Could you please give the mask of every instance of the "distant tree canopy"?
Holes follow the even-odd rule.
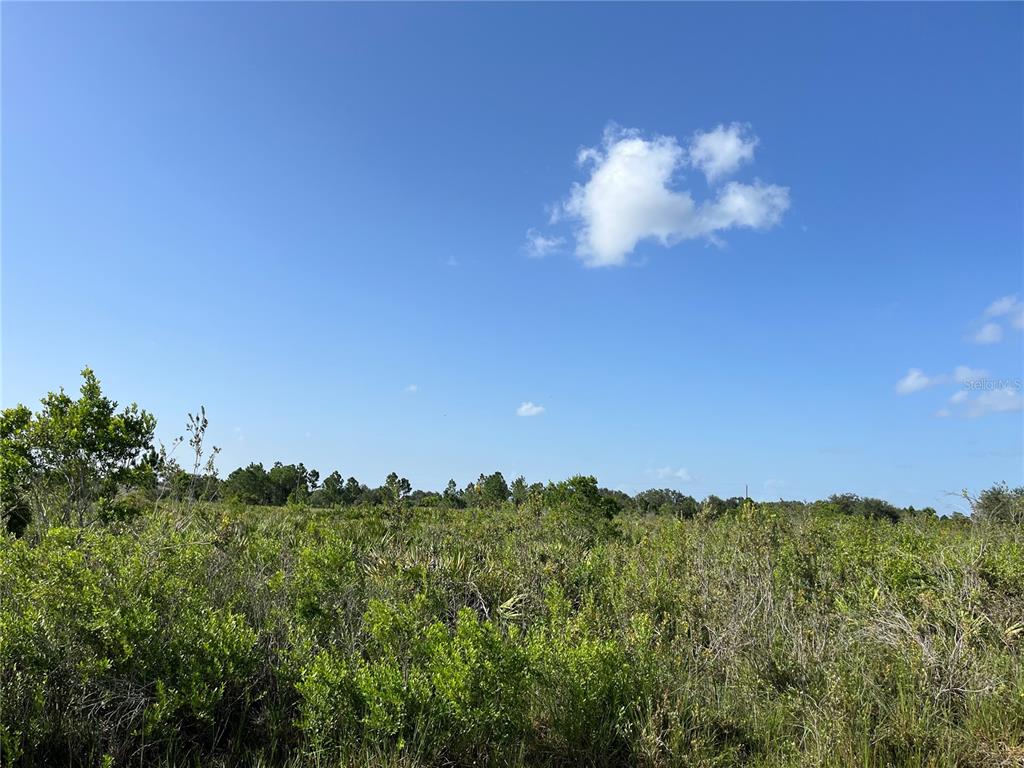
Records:
[[[442,495],[442,499],[445,506],[454,509],[465,508],[466,502],[463,493],[459,489],[454,479],[450,479],[447,484],[445,489]]]
[[[325,478],[320,488],[311,493],[310,502],[312,506],[330,507],[335,506],[347,506],[355,504],[366,489],[359,482],[355,477],[349,477],[346,481],[340,472],[334,471]]]
[[[729,514],[741,508],[746,498],[709,495],[702,500],[670,488],[644,490],[633,495],[599,486],[594,476],[577,475],[561,482],[529,483],[521,474],[509,484],[500,470],[480,475],[461,489],[453,478],[442,491],[415,490],[409,480],[392,471],[380,486],[370,487],[335,470],[321,480],[319,472],[300,463],[274,462],[268,470],[259,462],[235,469],[224,481],[219,480],[211,458],[204,464],[200,461],[202,438],[206,423],[205,411],[189,418],[190,441],[196,459],[191,471],[185,471],[162,450],[154,450],[155,417],[133,404],[123,408],[105,396],[92,369],[84,368],[78,398],[61,391],[44,396],[38,413],[21,404],[0,412],[0,511],[5,529],[18,534],[36,519],[43,526],[124,520],[165,498],[193,502],[219,499],[254,506],[292,505],[325,508],[375,505],[406,509],[424,507],[496,509],[505,505],[535,510],[559,510],[591,526],[624,514],[669,516],[681,519]],[[810,508],[822,512],[896,522],[923,515],[936,515],[933,508],[898,507],[882,499],[842,493],[817,502],[779,502],[786,509]],[[973,521],[1024,524],[1024,489],[999,483],[972,499]]]
[[[872,519],[880,519],[897,522],[906,517],[917,515],[935,515],[936,511],[931,508],[917,510],[913,507],[899,508],[884,500],[868,497],[861,497],[852,493],[846,493],[833,495],[819,505],[825,509],[847,515],[855,515]]]
[[[596,480],[593,476],[576,475],[564,481],[548,484],[541,495],[544,505],[548,507],[564,508],[579,514],[610,519],[617,513],[619,507],[614,500],[601,492]]]
[[[671,515],[682,518],[691,518],[695,516],[701,507],[694,498],[672,489],[651,489],[637,494],[633,499],[633,503],[637,511],[643,514],[662,514]]]
[[[490,507],[498,506],[508,501],[510,494],[510,490],[501,472],[497,471],[487,476],[481,474],[477,482],[477,491],[479,495],[479,506]]]
[[[252,463],[246,467],[235,470],[227,477],[220,489],[221,498],[239,501],[246,504],[279,506],[289,503],[307,503],[319,484],[319,474],[314,470],[307,470],[303,464],[285,464],[276,461],[269,471],[265,470],[262,464]]]
[[[256,505],[270,504],[271,495],[269,476],[262,464],[252,463],[246,467],[237,469],[230,473],[223,483],[220,490],[222,498],[239,501],[245,504]]]

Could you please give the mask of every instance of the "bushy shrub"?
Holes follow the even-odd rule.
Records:
[[[0,608],[0,679],[2,683],[0,735],[6,753],[33,761],[67,762],[108,753],[124,760],[150,743],[179,738],[213,746],[224,719],[245,702],[247,676],[255,661],[255,633],[238,613],[210,604],[206,580],[210,549],[201,542],[175,535],[156,542],[102,532],[52,528],[34,548],[21,541],[7,543],[0,555],[0,586],[5,597]]]
[[[1024,486],[1010,489],[1005,482],[994,485],[982,492],[974,504],[972,517],[981,521],[995,521],[1020,525],[1024,523]]]
[[[240,503],[162,505],[104,528],[58,528],[24,539],[5,537],[0,545],[0,743],[4,765],[187,765],[632,766],[1009,766],[1024,754],[1024,544],[1019,526],[993,521],[978,526],[927,515],[889,519],[797,505],[743,503],[721,514],[609,516],[602,492],[585,477],[488,510],[365,506],[249,508]]]

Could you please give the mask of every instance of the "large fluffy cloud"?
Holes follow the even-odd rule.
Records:
[[[712,238],[718,233],[735,227],[762,229],[776,225],[789,205],[789,189],[756,181],[752,184],[731,181],[715,189],[715,194],[697,204],[689,190],[675,188],[677,172],[691,164],[701,169],[712,183],[753,157],[756,138],[745,135],[739,127],[720,127],[708,133],[695,135],[688,147],[682,147],[674,137],[656,136],[647,140],[634,130],[608,129],[600,146],[583,149],[578,162],[591,173],[587,182],[575,184],[561,207],[561,214],[576,224],[576,254],[591,267],[623,265],[640,240],[653,239],[668,247],[684,239]]]

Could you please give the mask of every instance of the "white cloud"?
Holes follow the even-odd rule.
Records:
[[[985,316],[990,317],[1006,317],[1012,326],[1019,329],[1024,328],[1024,304],[1019,300],[1017,295],[1009,295],[996,300],[985,310]]]
[[[534,229],[530,229],[527,233],[524,249],[529,256],[539,258],[546,256],[560,249],[565,243],[564,237],[548,237],[543,235]]]
[[[1010,295],[996,300],[989,305],[984,314],[991,317],[1004,315],[1013,310],[1017,303],[1017,295]]]
[[[688,151],[687,158],[689,163],[703,172],[709,183],[713,183],[722,176],[732,173],[743,163],[752,161],[754,157],[754,150],[758,142],[757,137],[749,135],[748,128],[738,123],[734,123],[728,126],[720,125],[712,131],[695,133]]]
[[[589,267],[625,265],[628,256],[640,241],[652,238],[667,247],[686,239],[705,238],[713,239],[717,233],[734,228],[764,229],[776,225],[790,205],[788,188],[756,182],[750,185],[732,181],[719,189],[715,197],[696,203],[689,191],[672,188],[676,172],[691,162],[692,147],[684,150],[674,137],[657,136],[646,140],[636,131],[611,128],[606,131],[601,147],[584,148],[578,155],[579,164],[590,167],[590,178],[584,183],[574,185],[561,210],[564,217],[576,223],[576,254]],[[715,158],[711,150],[705,149],[698,153],[714,178],[725,169],[741,162],[746,150],[734,150],[731,155]],[[757,139],[740,139],[744,146]]]
[[[732,227],[765,228],[777,225],[789,204],[788,189],[773,185],[765,185],[759,181],[751,185],[731,181],[723,187],[714,203],[701,205],[699,225],[707,234]]]
[[[418,392],[418,384],[410,384],[406,386],[404,391],[409,394],[414,394]]]
[[[961,385],[987,376],[987,371],[980,369],[974,369],[964,365],[958,365],[951,374],[941,374],[931,375],[925,374],[922,370],[915,368],[910,369],[904,377],[898,381],[895,387],[897,393],[904,395],[914,393],[936,385],[953,381]]]
[[[986,322],[982,322],[972,334],[971,339],[974,343],[986,345],[998,343],[1004,338],[1004,326],[1024,331],[1024,304],[1019,299],[1017,295],[1013,294],[996,299],[985,309],[983,317],[990,319]]]
[[[939,377],[931,377],[925,374],[919,369],[913,368],[901,379],[897,383],[895,388],[897,393],[904,395],[920,391],[934,385],[938,382]]]
[[[936,417],[941,418],[947,418],[952,414],[948,408],[940,408],[935,414]]]
[[[974,418],[991,413],[1006,412],[1016,412],[1024,409],[1024,398],[1021,393],[1021,384],[1019,379],[1015,380],[995,381],[986,382],[983,378],[986,372],[982,371],[971,371],[971,377],[964,380],[965,384],[973,381],[979,384],[993,384],[994,388],[986,389],[975,396],[971,396],[977,389],[968,388],[956,391],[948,400],[948,405],[963,415]],[[950,408],[944,407],[935,415],[940,416],[949,416],[953,413]]]
[[[658,479],[674,479],[683,482],[691,482],[693,478],[687,469],[682,467],[675,469],[669,466],[665,466],[653,470],[649,470],[648,473],[653,475]]]
[[[1003,333],[1000,325],[991,322],[985,324],[977,331],[973,337],[974,343],[986,345],[999,342],[1002,338]]]
[[[973,369],[967,366],[962,365],[955,368],[953,374],[953,380],[958,383],[964,383],[983,378],[987,375],[987,371],[980,369]]]
[[[1024,410],[1024,400],[1019,389],[1009,386],[984,392],[972,401],[971,400],[966,414],[971,417],[978,417],[989,413],[1004,412],[1014,412]]]
[[[545,412],[545,408],[542,406],[529,401],[524,401],[518,408],[516,412],[517,416],[524,417],[530,417],[539,415]]]

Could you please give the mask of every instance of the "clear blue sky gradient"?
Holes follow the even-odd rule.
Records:
[[[2,236],[3,404],[30,403],[59,386],[77,390],[79,368],[92,365],[112,396],[153,410],[165,442],[183,431],[186,412],[205,403],[223,473],[247,461],[296,461],[377,484],[393,469],[427,489],[496,469],[536,481],[589,472],[609,487],[673,486],[697,495],[808,498],[845,490],[949,510],[948,491],[1022,481],[1022,412],[936,418],[957,387],[947,383],[901,397],[894,386],[912,367],[937,376],[964,364],[1007,379],[1023,377],[1021,332],[1007,327],[1003,342],[977,346],[970,339],[988,304],[1023,290],[1024,6],[1017,4],[698,5],[2,4]],[[723,233],[723,247],[692,239],[669,248],[645,240],[620,268],[588,269],[567,249],[538,260],[523,253],[528,228],[572,238],[569,224],[548,228],[546,211],[587,175],[575,162],[579,147],[596,145],[609,122],[679,139],[733,120],[748,123],[760,139],[755,163],[739,175],[788,186],[792,204],[776,229]],[[515,415],[524,400],[544,406],[539,417]],[[701,191],[698,173],[680,182]]]

